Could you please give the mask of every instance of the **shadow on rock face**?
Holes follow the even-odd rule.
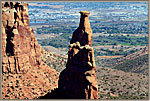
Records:
[[[59,91],[57,87],[56,89],[51,92],[52,93],[48,93],[44,96],[42,96],[38,99],[61,99],[60,95],[59,97]]]
[[[6,42],[7,40],[6,49],[6,54],[9,56],[14,56],[14,44],[12,42],[14,35],[13,31],[12,33],[13,28],[11,28],[8,26],[7,25],[7,30],[6,31],[7,37]]]
[[[84,77],[86,76],[82,76],[78,73],[72,72],[71,73],[69,69],[64,69],[61,73],[59,78],[60,78],[58,83],[59,87],[49,93],[48,93],[44,96],[42,96],[38,99],[84,99],[86,98],[86,94],[83,88],[81,88],[85,86],[85,84],[83,78]]]
[[[72,57],[68,64],[67,63],[67,68],[63,70],[60,74],[58,84],[58,88],[54,90],[50,93],[49,93],[44,96],[40,97],[40,99],[86,99],[86,98],[90,99],[91,97],[91,89],[93,89],[89,87],[93,87],[91,82],[88,81],[86,77],[91,77],[91,74],[86,74],[87,71],[91,71],[92,68],[87,64],[84,64],[83,61],[79,61],[83,58],[80,57],[87,56],[89,52],[85,49],[81,51],[80,51]]]

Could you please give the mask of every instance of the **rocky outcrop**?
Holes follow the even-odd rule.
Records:
[[[61,98],[81,99],[97,99],[98,97],[98,88],[95,70],[96,69],[94,56],[94,52],[92,46],[92,36],[93,38],[91,27],[90,29],[89,14],[91,14],[87,11],[81,11],[80,13],[81,15],[79,27],[74,31],[72,38],[70,42],[68,54],[68,59],[67,63],[66,68],[65,70],[61,72],[58,84],[58,86],[60,93]]]
[[[33,28],[32,30],[29,26],[29,22],[28,5],[27,3],[17,2],[2,2],[2,92],[2,99],[34,99],[39,97],[40,96],[44,96],[45,94],[58,87],[58,80],[59,74],[56,70],[49,67],[42,62],[41,55],[40,45],[38,43],[33,33]]]
[[[2,2],[2,72],[5,73],[20,73],[27,72],[29,68],[33,66],[40,65],[41,63],[41,53],[38,42],[34,36],[33,31],[34,30],[29,27],[29,19],[28,8],[28,4],[26,3],[6,2]]]

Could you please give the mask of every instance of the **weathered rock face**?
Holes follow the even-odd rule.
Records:
[[[82,99],[97,99],[98,95],[98,88],[95,70],[96,69],[95,65],[94,52],[92,46],[92,31],[90,27],[89,18],[89,14],[91,14],[87,11],[80,11],[81,15],[79,27],[74,31],[73,36],[70,42],[68,54],[68,59],[67,63],[66,68],[65,70],[61,72],[58,84],[58,87],[60,91],[60,94],[61,98]]]
[[[2,2],[2,69],[3,71],[2,76],[2,99],[34,99],[44,95],[52,90],[53,90],[58,87],[58,81],[59,73],[54,69],[43,64],[41,60],[41,53],[40,46],[35,38],[33,33],[33,29],[29,28],[29,19],[28,8],[26,3],[10,2]]]
[[[36,65],[40,65],[41,63],[41,52],[38,44],[36,38],[35,38],[33,33],[33,29],[29,28],[29,19],[28,8],[28,4],[24,3],[8,2],[2,2],[2,72],[5,73],[22,73],[28,71],[29,68]]]

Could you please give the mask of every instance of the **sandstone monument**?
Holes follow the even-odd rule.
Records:
[[[58,84],[58,87],[60,91],[60,94],[61,98],[81,99],[97,99],[98,97],[98,88],[95,70],[96,68],[95,66],[94,51],[92,47],[92,36],[93,38],[91,27],[90,29],[89,14],[91,14],[87,11],[81,11],[80,13],[81,15],[79,27],[74,31],[72,38],[70,42],[68,54],[68,59],[66,67],[66,69],[63,69],[65,70],[61,72]]]

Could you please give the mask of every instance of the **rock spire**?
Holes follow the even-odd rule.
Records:
[[[79,27],[73,32],[73,34],[72,38],[70,42],[68,54],[68,59],[67,63],[66,68],[65,70],[61,72],[58,84],[58,87],[61,93],[62,94],[60,94],[62,98],[81,99],[97,99],[98,95],[98,88],[95,70],[96,69],[94,55],[94,51],[92,45],[92,36],[93,38],[91,27],[90,29],[89,14],[91,14],[87,11],[81,11],[80,13],[81,15]]]

